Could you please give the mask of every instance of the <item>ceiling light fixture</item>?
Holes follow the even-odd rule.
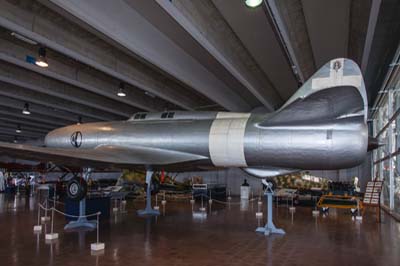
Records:
[[[39,57],[36,61],[36,63],[35,63],[37,66],[45,68],[48,67],[48,64],[46,56],[46,48],[44,47],[39,47],[38,53]]]
[[[30,115],[31,113],[29,109],[29,104],[27,103],[25,103],[24,108],[23,107],[22,113],[26,115]]]
[[[80,116],[78,116],[78,120],[77,125],[83,124],[82,123],[82,117]]]
[[[16,133],[21,133],[22,131],[21,127],[22,126],[18,125],[16,131]]]
[[[263,0],[245,0],[246,7],[247,6],[251,8],[253,8],[257,7],[262,4]]]
[[[123,82],[121,82],[119,86],[119,90],[118,91],[117,96],[121,97],[125,97],[126,95],[125,91],[124,90],[125,87]]]
[[[13,142],[16,143],[18,142],[17,137],[15,135]]]

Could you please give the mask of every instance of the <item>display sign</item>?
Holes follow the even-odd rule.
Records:
[[[383,181],[370,181],[367,183],[366,192],[364,195],[363,203],[367,205],[375,206],[379,206],[380,200],[380,196],[382,189]]]

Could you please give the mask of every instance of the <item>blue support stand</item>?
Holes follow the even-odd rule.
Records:
[[[264,227],[258,227],[255,232],[262,233],[265,235],[276,234],[280,234],[284,235],[285,231],[282,229],[276,228],[273,222],[273,208],[272,203],[273,205],[273,200],[272,196],[273,196],[272,184],[268,183],[267,188],[264,193],[267,204],[267,222]]]
[[[146,171],[146,182],[147,186],[146,195],[146,206],[144,210],[138,210],[137,212],[139,216],[156,216],[160,215],[160,212],[158,210],[154,210],[151,205],[151,180],[153,172],[151,171]]]
[[[79,216],[80,216],[76,221],[72,221],[65,225],[64,230],[70,230],[79,228],[88,229],[95,229],[97,225],[95,220],[91,221],[87,220],[87,218],[81,216],[85,216],[86,212],[86,200],[84,197],[79,203]]]
[[[90,221],[85,217],[86,213],[86,198],[83,198],[79,203],[79,216],[80,216],[76,221],[72,221],[65,225],[64,230],[71,230],[79,228],[83,229],[87,229],[91,230],[96,228],[97,224],[96,220]],[[84,170],[84,177],[86,181],[87,181],[91,173],[92,169],[88,168]]]

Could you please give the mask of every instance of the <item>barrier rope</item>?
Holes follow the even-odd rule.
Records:
[[[58,213],[68,217],[73,218],[91,217],[96,216],[101,214],[101,212],[97,212],[92,214],[86,215],[81,216],[81,215],[78,216],[65,213],[53,207],[49,208],[44,207],[43,205],[39,203],[39,207],[44,210],[47,211],[45,210],[49,211],[53,210]]]
[[[212,199],[212,201],[218,203],[222,204],[226,204],[239,205],[243,203],[241,201],[237,202],[227,201],[221,201],[211,198],[207,195],[203,195],[203,197],[204,197],[208,199]],[[257,200],[258,199],[257,197],[253,197],[253,198],[248,200],[248,202],[252,202]],[[201,196],[197,196],[200,197],[201,197]]]
[[[54,203],[60,204],[61,205],[65,205],[65,203],[52,199],[48,199],[48,201],[50,201]]]

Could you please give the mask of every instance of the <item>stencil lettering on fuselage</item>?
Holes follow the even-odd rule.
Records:
[[[211,159],[214,165],[226,167],[232,166],[239,167],[247,167],[244,152],[244,136],[247,123],[251,113],[239,113],[219,112],[216,117],[211,126],[209,137],[209,150]]]

